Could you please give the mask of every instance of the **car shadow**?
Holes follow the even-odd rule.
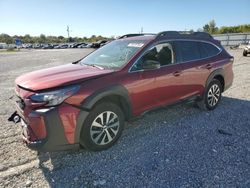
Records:
[[[85,151],[84,149],[77,151],[42,153],[38,155],[40,162],[39,167],[42,171],[47,181],[51,187],[91,187],[95,186],[100,187],[138,187],[142,186],[153,187],[199,187],[228,186],[249,185],[250,151],[250,101],[235,98],[223,97],[219,106],[213,111],[206,112],[193,107],[193,104],[183,104],[155,110],[146,114],[134,121],[128,123],[119,142],[106,151],[96,152]]]

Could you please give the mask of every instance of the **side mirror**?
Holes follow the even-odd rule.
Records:
[[[153,60],[147,60],[143,62],[142,67],[143,70],[148,70],[159,69],[160,67],[160,62]]]

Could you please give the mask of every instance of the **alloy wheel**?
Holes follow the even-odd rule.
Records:
[[[106,111],[104,112],[103,112],[96,117],[92,123],[90,129],[90,135],[93,142],[98,145],[105,145],[111,142],[116,136],[119,130],[120,126],[119,118],[118,117],[114,112],[110,111]]]
[[[220,93],[220,88],[217,84],[213,84],[210,88],[208,92],[207,98],[208,102],[208,104],[212,107],[214,107],[218,102],[220,97],[221,91]]]

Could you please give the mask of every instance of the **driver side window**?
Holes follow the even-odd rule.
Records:
[[[163,43],[154,46],[145,53],[144,54],[133,66],[131,70],[131,71],[135,71],[142,70],[142,66],[144,62],[149,61],[147,60],[155,61],[159,62],[161,66],[169,65],[174,63],[173,49],[171,44],[169,43]]]

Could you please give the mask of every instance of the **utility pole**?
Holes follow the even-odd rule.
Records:
[[[69,34],[69,26],[67,24],[67,29],[68,39],[68,41],[70,37]]]
[[[143,32],[143,27],[141,27],[141,35]]]

